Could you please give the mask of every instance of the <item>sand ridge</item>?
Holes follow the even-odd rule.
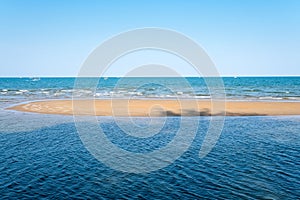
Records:
[[[89,100],[63,100],[55,100],[39,101],[22,104],[8,108],[6,109],[27,112],[50,114],[74,115],[82,115],[113,116],[132,116],[136,117],[153,116],[213,116],[227,115],[228,116],[266,116],[289,115],[300,115],[300,102],[270,102],[248,101],[227,101],[224,105],[225,107],[220,106],[219,108],[212,110],[212,105],[211,101],[206,100],[152,100],[148,99],[142,100],[133,99],[129,100],[125,99],[103,100],[98,99],[94,100]]]

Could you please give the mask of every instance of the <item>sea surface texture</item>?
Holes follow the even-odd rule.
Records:
[[[35,199],[39,198],[54,199],[177,199],[300,199],[300,116],[284,116],[273,117],[269,116],[243,117],[226,117],[225,124],[220,137],[211,152],[204,158],[199,158],[199,152],[209,126],[211,117],[186,117],[185,120],[189,122],[199,121],[199,126],[194,139],[187,150],[176,160],[165,167],[152,172],[139,174],[122,172],[111,168],[99,161],[85,148],[78,133],[72,116],[53,115],[29,113],[7,110],[5,108],[18,103],[35,100],[52,99],[62,99],[72,97],[74,78],[1,78],[0,84],[0,199]],[[106,99],[116,94],[121,98],[125,98],[129,95],[139,98],[160,98],[164,97],[173,98],[179,95],[189,98],[209,98],[203,79],[193,78],[187,79],[197,93],[189,93],[189,88],[185,88],[178,84],[175,78],[156,78],[155,84],[142,85],[137,92],[135,86],[144,81],[138,78],[130,78],[123,82],[121,88],[113,89],[118,82],[119,78],[108,78],[99,82],[99,88],[95,91],[84,87],[80,93]],[[225,87],[228,97],[234,100],[251,100],[298,101],[300,97],[300,78],[294,77],[286,77],[274,78],[224,78]],[[129,152],[142,154],[158,150],[173,140],[176,135],[181,117],[168,117],[164,126],[159,133],[150,138],[138,138],[128,135],[118,125],[114,117],[97,117],[100,126],[110,141],[117,146]],[[139,118],[120,118],[121,122],[131,124],[132,120],[143,128],[149,124],[149,118],[137,117]],[[169,91],[167,85],[176,85],[177,91]],[[106,158],[118,156],[113,154]]]
[[[206,79],[193,77],[183,78],[111,78],[102,78],[98,80],[92,78],[82,78],[86,83],[86,87],[83,85],[79,88],[74,89],[75,78],[0,78],[0,100],[4,100],[13,98],[34,99],[55,99],[69,98],[73,95],[86,97],[88,96],[98,98],[177,98],[188,98],[207,99],[211,98],[210,92],[206,85],[206,82],[215,78]],[[226,98],[234,100],[275,100],[300,101],[300,77],[225,77],[223,79]],[[91,81],[93,84],[96,80],[97,88],[91,88]],[[217,91],[215,88],[210,91]]]

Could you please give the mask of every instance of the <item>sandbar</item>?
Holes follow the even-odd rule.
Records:
[[[114,99],[77,100],[72,101],[71,99],[69,100],[56,100],[38,101],[21,104],[6,109],[27,112],[50,114],[73,115],[118,116],[123,117],[130,116],[135,117],[158,116],[240,116],[270,116],[293,115],[300,115],[300,102],[271,102],[249,101],[232,101],[212,103],[211,101],[207,100],[157,100],[147,99],[143,100],[133,99],[128,100],[126,99]]]

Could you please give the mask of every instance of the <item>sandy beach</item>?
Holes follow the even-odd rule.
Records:
[[[291,115],[300,115],[300,102],[275,102],[231,101],[225,103],[225,111],[220,107],[212,109],[212,103],[209,101],[183,100],[135,100],[117,99],[115,100],[77,100],[73,102],[70,100],[53,100],[32,102],[11,107],[6,109],[27,112],[50,114],[74,115],[82,115],[113,116],[192,116],[218,116],[222,115],[233,116],[268,116]]]

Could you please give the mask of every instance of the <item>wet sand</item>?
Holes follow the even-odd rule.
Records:
[[[268,116],[291,115],[300,115],[300,102],[264,102],[242,101],[228,101],[224,104],[221,102],[217,102],[213,104],[209,101],[195,100],[136,100],[117,99],[115,100],[78,100],[74,101],[70,100],[53,100],[32,102],[11,107],[6,109],[27,112],[50,114],[74,115],[82,115],[113,116],[192,116],[219,116],[223,115],[232,116]]]

